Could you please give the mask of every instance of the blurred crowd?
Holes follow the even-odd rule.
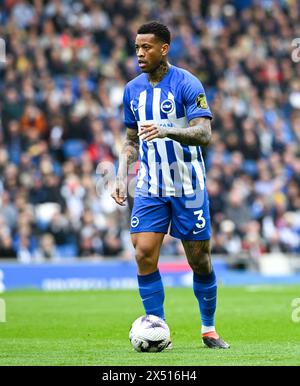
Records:
[[[285,252],[300,253],[300,57],[292,43],[295,38],[300,38],[300,3],[295,0],[260,1],[142,0],[25,1],[1,0],[0,5],[0,36],[6,41],[6,63],[0,63],[0,257],[16,257],[22,262],[76,256],[120,256],[127,260],[133,257],[129,231],[129,208],[118,207],[104,190],[96,189],[98,181],[97,164],[107,161],[117,165],[119,152],[125,137],[123,121],[122,98],[125,84],[139,73],[134,47],[136,31],[140,24],[156,18],[170,27],[172,38],[169,59],[172,64],[188,69],[203,82],[213,114],[213,139],[205,154],[213,231],[213,253],[236,255],[244,254],[256,258],[267,252]],[[184,252],[179,241],[166,236],[161,253],[167,255],[179,255]]]

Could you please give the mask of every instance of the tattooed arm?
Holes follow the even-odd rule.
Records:
[[[150,141],[156,138],[163,138],[167,137],[171,139],[175,140],[185,145],[199,146],[206,146],[209,144],[211,137],[211,123],[209,118],[204,117],[201,117],[193,119],[189,122],[190,126],[187,128],[163,127],[153,124],[145,125],[141,126],[141,130],[139,134],[142,140]]]
[[[211,120],[208,118],[195,118],[190,121],[190,127],[184,129],[176,128],[168,128],[167,137],[168,137],[181,143],[187,145],[195,145],[206,146],[209,144],[211,137]]]
[[[127,176],[129,167],[136,162],[138,158],[139,148],[139,138],[137,132],[137,130],[133,129],[127,128],[126,139],[124,144],[122,150],[119,160],[119,167],[113,191],[111,195],[112,197],[119,205],[124,206],[127,196]]]
[[[138,158],[139,144],[139,138],[137,132],[137,130],[133,129],[127,128],[126,137],[126,139],[122,149],[121,154],[119,161],[119,165],[118,176],[120,178],[126,178],[129,166],[136,162]]]

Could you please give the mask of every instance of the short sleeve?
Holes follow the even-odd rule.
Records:
[[[188,78],[185,82],[182,89],[183,101],[186,108],[186,113],[188,121],[190,121],[195,118],[200,117],[205,117],[212,118],[212,114],[208,105],[205,92],[202,84],[197,78],[193,76]]]
[[[138,127],[136,119],[131,108],[131,103],[129,89],[126,85],[124,92],[123,98],[124,116],[124,123],[126,127],[134,129],[138,129]]]

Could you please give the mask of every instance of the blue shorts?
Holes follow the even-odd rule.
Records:
[[[181,240],[208,240],[211,236],[211,231],[208,195],[206,189],[200,193],[200,197],[192,196],[171,197],[143,196],[138,195],[135,197],[131,217],[131,233],[150,232],[168,233],[170,225],[170,235]]]

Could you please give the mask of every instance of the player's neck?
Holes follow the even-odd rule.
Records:
[[[169,63],[164,61],[160,63],[160,64],[154,71],[149,73],[148,77],[150,84],[154,87],[161,81],[168,71],[170,67]]]

